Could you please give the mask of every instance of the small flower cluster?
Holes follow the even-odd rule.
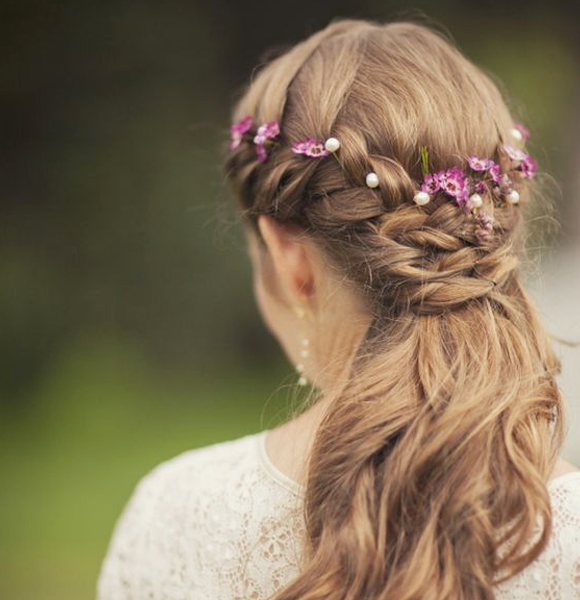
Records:
[[[499,149],[512,161],[507,173],[502,173],[500,165],[493,160],[473,155],[468,157],[468,170],[456,166],[433,173],[429,172],[429,164],[427,147],[420,147],[423,175],[423,180],[413,199],[417,205],[424,205],[437,195],[443,195],[468,213],[472,214],[477,224],[476,235],[479,240],[484,240],[490,237],[493,230],[493,218],[481,208],[483,204],[483,197],[488,194],[497,199],[504,198],[509,204],[516,205],[520,197],[508,173],[512,173],[521,178],[533,178],[537,171],[537,162],[526,151],[509,144],[503,144]],[[291,143],[291,149],[293,153],[317,159],[325,157],[336,152],[342,144],[335,136],[322,141],[309,137]],[[261,163],[267,159],[266,143],[275,139],[280,135],[279,121],[270,121],[259,126],[252,140],[256,147],[257,158]],[[230,150],[236,149],[253,126],[253,117],[247,116],[231,126]],[[515,124],[510,133],[516,145],[522,145],[529,139],[529,132],[523,124]],[[379,176],[372,171],[367,173],[365,183],[370,188],[377,188],[380,184]]]
[[[479,242],[484,241],[490,238],[492,234],[493,230],[494,219],[490,214],[483,210],[479,210],[475,218],[477,225],[475,231],[475,235]]]
[[[516,162],[516,169],[522,173],[524,177],[533,178],[537,171],[537,161],[524,151],[516,148],[510,145],[506,144],[502,146],[504,151],[515,164]]]
[[[330,151],[325,146],[325,142],[319,141],[308,136],[306,139],[295,142],[292,145],[292,151],[297,154],[302,154],[314,158],[319,158],[330,155]]]
[[[229,147],[230,150],[235,150],[240,144],[242,140],[245,133],[249,131],[252,126],[253,122],[253,118],[251,116],[247,116],[242,119],[236,123],[235,123],[230,126],[231,140]]]
[[[483,204],[483,196],[489,194],[498,200],[504,198],[509,204],[516,205],[521,197],[514,187],[513,177],[530,179],[536,176],[538,166],[536,160],[523,150],[510,144],[502,144],[500,150],[510,159],[510,168],[503,174],[499,165],[494,160],[473,155],[468,157],[468,171],[456,166],[433,173],[429,172],[427,147],[420,147],[423,176],[423,180],[413,199],[416,204],[425,205],[434,197],[441,194],[456,204],[466,212],[472,214],[477,225],[475,234],[479,241],[487,240],[492,235],[494,222],[493,217],[481,208]],[[516,143],[523,144],[529,137],[529,131],[522,124],[516,124],[510,132]],[[479,210],[472,213],[474,208]]]
[[[443,171],[425,174],[419,191],[414,198],[415,202],[420,205],[426,204],[438,193],[442,193],[467,212],[482,205],[482,196],[490,191],[497,198],[505,197],[510,204],[517,204],[519,200],[519,193],[514,189],[512,180],[507,173],[501,173],[500,167],[494,160],[473,155],[468,158],[468,163],[471,173],[467,173],[462,169],[456,166]],[[512,161],[512,170],[520,173],[523,178],[533,178],[537,171],[537,162],[529,154],[510,145],[503,145],[502,149]]]
[[[266,141],[276,138],[280,133],[279,125],[278,121],[272,121],[262,125],[258,128],[257,133],[253,140],[256,145],[256,151],[258,156],[258,160],[261,162],[266,161],[267,155],[264,145]]]
[[[340,147],[340,143],[338,139],[332,137],[323,142],[310,137],[292,143],[291,148],[292,152],[296,154],[301,154],[313,158],[322,158],[336,151]],[[278,137],[280,133],[279,121],[271,121],[260,126],[252,139],[253,142],[256,146],[256,153],[259,161],[263,162],[268,157],[265,148],[265,143]],[[248,115],[230,126],[231,140],[229,146],[230,150],[235,150],[242,142],[245,134],[251,131],[254,119]]]
[[[266,161],[267,153],[265,147],[266,142],[275,138],[280,134],[279,121],[270,121],[259,126],[256,133],[253,138],[253,143],[255,144],[257,157],[260,162]],[[231,141],[229,146],[230,150],[234,150],[239,146],[243,139],[244,134],[250,131],[253,125],[253,117],[247,116],[237,122],[231,125],[230,129],[231,137]]]

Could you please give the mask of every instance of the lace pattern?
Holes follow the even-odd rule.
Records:
[[[266,600],[297,575],[300,555],[299,542],[304,526],[302,514],[303,487],[276,468],[264,450],[265,431],[187,451],[159,465],[141,479],[118,519],[97,582],[97,600]],[[566,474],[549,482],[554,514],[554,534],[543,554],[522,572],[496,587],[497,600],[565,600],[580,599],[580,471]]]

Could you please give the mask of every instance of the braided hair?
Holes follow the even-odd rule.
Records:
[[[351,364],[348,383],[335,394],[316,434],[309,461],[304,513],[306,525],[301,573],[276,594],[275,600],[377,600],[481,600],[494,598],[494,587],[524,568],[544,549],[551,531],[551,513],[546,483],[563,441],[563,404],[555,378],[561,367],[522,282],[518,267],[524,255],[524,214],[527,204],[542,201],[533,181],[517,179],[518,204],[498,203],[491,192],[483,196],[483,205],[493,224],[492,236],[478,236],[478,224],[453,203],[438,199],[419,207],[413,200],[423,175],[418,148],[427,146],[432,171],[464,166],[469,155],[491,157],[507,171],[506,157],[497,151],[509,137],[514,121],[496,84],[439,32],[412,22],[381,23],[340,18],[262,66],[234,107],[233,121],[251,115],[257,123],[279,122],[278,142],[269,146],[267,160],[257,160],[252,131],[224,158],[224,169],[245,223],[259,235],[257,220],[260,214],[300,225],[365,301],[373,320]],[[331,135],[340,140],[340,160],[310,160],[292,151],[292,141],[307,138],[326,139]],[[498,532],[510,523],[514,547],[505,555]],[[545,527],[532,547],[525,546],[540,517]],[[380,186],[370,187],[364,181],[369,172],[376,173]]]

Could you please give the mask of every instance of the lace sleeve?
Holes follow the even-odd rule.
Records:
[[[535,561],[514,577],[496,586],[496,600],[580,600],[580,472],[574,472],[564,477],[550,489],[553,515],[553,533],[545,550]]]

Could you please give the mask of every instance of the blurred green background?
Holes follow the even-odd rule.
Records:
[[[252,295],[249,263],[219,164],[220,146],[228,136],[230,108],[245,81],[268,50],[296,42],[339,16],[386,20],[424,13],[449,29],[462,49],[478,64],[494,74],[514,99],[514,110],[533,131],[532,146],[542,165],[562,183],[556,210],[563,227],[557,235],[533,237],[532,243],[547,272],[532,284],[548,320],[559,335],[580,334],[576,315],[580,290],[566,287],[580,281],[579,165],[580,161],[580,23],[576,3],[551,3],[441,0],[435,3],[367,0],[308,3],[167,1],[163,2],[22,2],[1,2],[0,269],[3,284],[0,299],[0,598],[14,599],[93,599],[96,577],[115,521],[139,478],[161,461],[183,451],[271,427],[284,418],[296,376],[260,320]],[[575,403],[580,395],[580,383],[568,365],[564,387]],[[568,460],[580,455],[577,428],[568,436]],[[576,352],[566,364],[580,364]]]

